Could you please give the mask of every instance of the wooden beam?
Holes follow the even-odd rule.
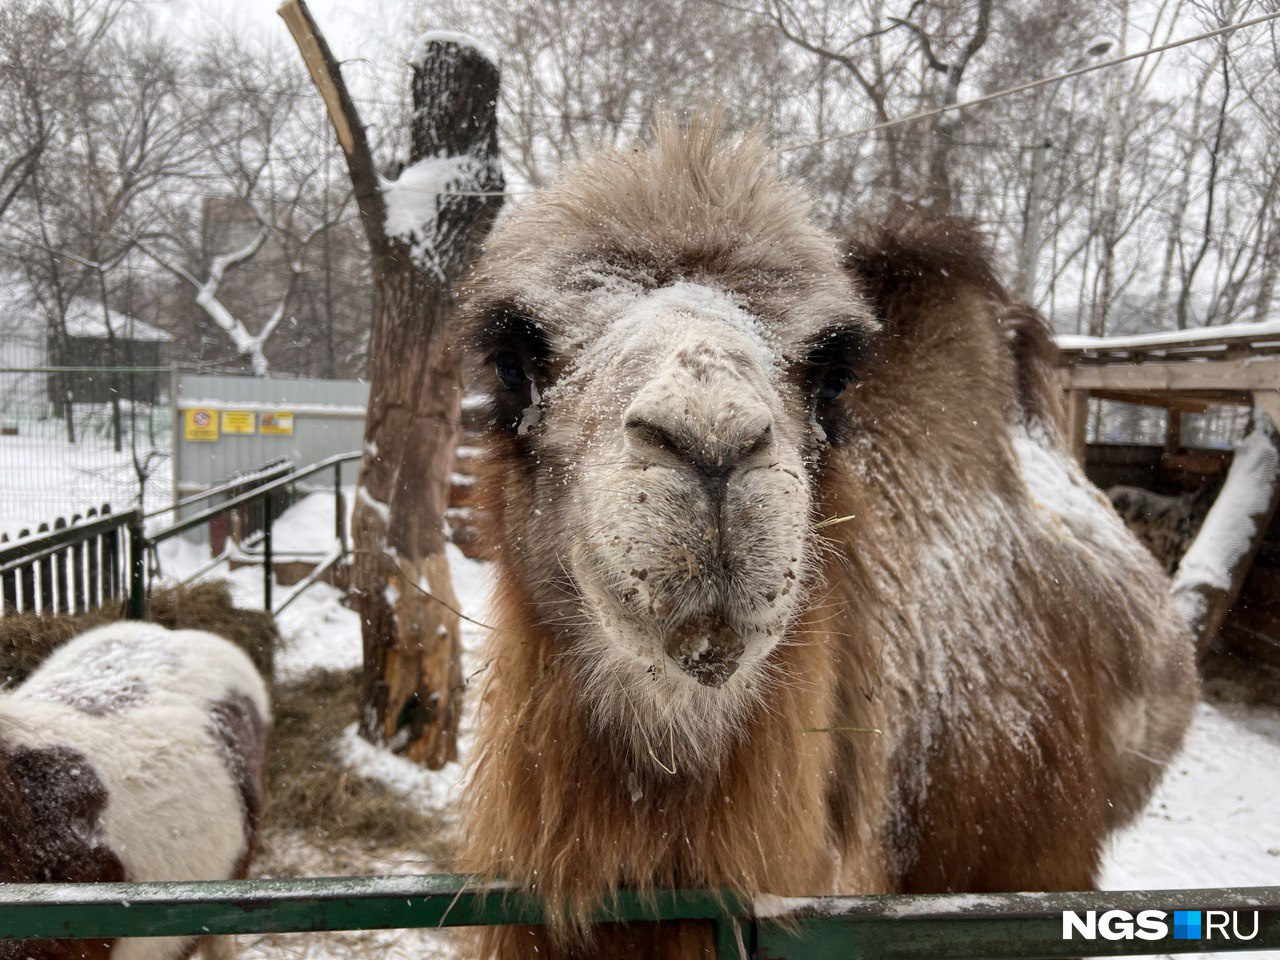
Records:
[[[287,0],[277,11],[293,36],[315,85],[323,100],[346,160],[355,198],[370,248],[376,258],[388,256],[391,246],[385,233],[386,205],[366,128],[342,76],[341,68],[303,0]]]
[[[350,119],[342,103],[340,91],[331,74],[327,64],[326,52],[321,46],[314,24],[303,5],[296,0],[292,0],[280,6],[278,13],[285,22],[299,48],[314,84],[321,95],[341,146],[345,153],[349,155],[354,152],[356,142]]]
[[[1064,389],[1109,390],[1128,392],[1149,391],[1220,390],[1226,391],[1273,390],[1280,388],[1280,357],[1226,361],[1106,364],[1082,364],[1062,368]]]
[[[1208,451],[1199,450],[1195,451],[1167,453],[1162,456],[1160,462],[1161,469],[1166,472],[1173,472],[1195,474],[1203,476],[1216,475],[1224,472],[1229,455],[1227,451]]]
[[[1165,454],[1170,455],[1177,454],[1181,448],[1181,432],[1182,410],[1172,407],[1167,410],[1164,449]]]

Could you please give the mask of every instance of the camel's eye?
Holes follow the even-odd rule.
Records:
[[[488,394],[488,406],[494,426],[523,435],[535,421],[531,419],[541,408],[539,392],[554,384],[554,370],[547,336],[535,320],[514,307],[502,307],[490,311],[482,317],[470,343],[474,357],[483,358],[476,371]]]
[[[859,385],[869,372],[874,354],[866,324],[859,321],[829,329],[810,344],[797,378],[810,407],[814,423],[821,428],[820,433],[828,443],[839,444],[848,433],[851,413],[847,405],[839,402],[851,385]]]
[[[852,371],[841,369],[830,369],[826,372],[817,389],[817,399],[824,404],[833,402],[841,397],[850,383],[858,379]]]
[[[493,364],[498,377],[507,389],[517,389],[524,385],[528,380],[523,359],[519,354],[511,351],[503,351],[496,354],[493,358]]]
[[[819,407],[833,403],[843,395],[850,384],[858,383],[870,359],[871,351],[865,328],[859,324],[831,329],[812,345],[805,365],[804,384]]]

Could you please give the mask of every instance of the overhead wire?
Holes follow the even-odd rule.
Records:
[[[873,133],[907,123],[939,116],[950,112],[984,104],[1086,74],[1150,56],[1207,39],[1228,34],[1245,28],[1280,19],[1280,10],[1198,34],[1148,48],[1108,60],[1095,62],[1056,74],[1008,87],[952,104],[948,104],[844,132],[777,148],[778,152],[788,152]]]

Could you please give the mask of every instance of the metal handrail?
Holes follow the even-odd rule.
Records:
[[[716,890],[619,891],[596,915],[596,922],[711,921],[719,960],[756,956],[794,958],[832,957],[979,960],[1019,960],[1280,949],[1280,887],[1183,890],[821,897],[792,900],[762,896],[753,902]],[[446,875],[127,884],[0,884],[0,939],[152,937],[539,924],[546,922],[546,910],[537,896],[473,876]],[[1064,936],[1063,912],[1113,912],[1162,911],[1168,928],[1154,939]],[[1181,911],[1257,913],[1256,933],[1249,938],[1178,938],[1172,914]]]
[[[273,531],[274,511],[273,494],[321,471],[332,469],[334,473],[336,556],[328,557],[307,581],[309,585],[346,554],[346,520],[341,490],[341,469],[343,464],[360,460],[361,454],[357,451],[332,456],[290,472],[205,509],[142,538],[144,548],[153,548],[162,542],[245,505],[261,501],[263,513],[263,528],[260,535],[263,576],[263,606],[268,613],[280,612],[273,607]],[[145,614],[146,571],[139,563],[131,569],[130,616],[140,620]],[[208,499],[215,491],[206,491],[180,501],[171,508],[176,511],[187,505]],[[298,591],[293,591],[286,599],[280,610],[296,599]],[[233,482],[239,486],[244,483],[244,477]],[[141,537],[140,521],[137,529]]]
[[[263,477],[268,477],[287,469],[293,469],[292,464],[286,459],[281,459],[270,465],[254,470],[248,471],[218,485],[183,498],[168,506],[158,508],[145,514],[144,519],[150,519],[163,514],[173,512],[211,498],[230,490],[236,489]]]
[[[291,588],[281,603],[271,611],[273,615],[278,616],[340,561],[350,554],[344,544],[340,544],[335,548],[323,556],[309,574]]]
[[[157,543],[199,526],[219,515],[237,507],[242,506],[323,470],[358,460],[362,456],[358,451],[332,456],[307,467],[301,468],[268,483],[253,488],[214,507],[208,508],[148,536],[149,543]]]

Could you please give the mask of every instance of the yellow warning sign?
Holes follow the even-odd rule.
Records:
[[[254,434],[256,430],[256,415],[253,411],[235,410],[230,410],[221,412],[221,433],[226,434]]]
[[[261,418],[260,433],[264,435],[272,435],[289,436],[293,435],[294,415],[291,411],[274,411],[270,412],[263,412]]]
[[[206,408],[189,408],[184,411],[184,428],[183,437],[185,441],[202,442],[210,442],[219,440],[219,425],[216,411]]]

